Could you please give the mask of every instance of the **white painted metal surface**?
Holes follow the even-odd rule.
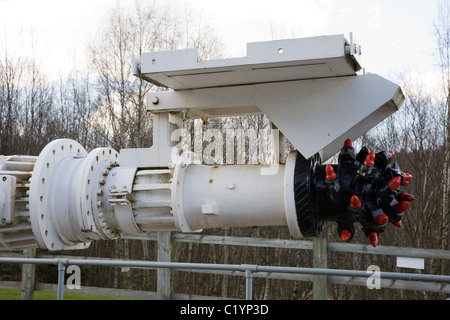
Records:
[[[277,172],[272,175],[261,175],[261,165],[252,165],[212,166],[188,164],[181,162],[177,163],[174,173],[172,204],[173,213],[177,229],[186,232],[198,232],[208,228],[241,226],[242,227],[287,225],[287,215],[295,217],[296,213],[294,203],[289,207],[290,211],[286,212],[285,201],[285,193],[290,194],[291,190],[284,187],[290,183],[285,184],[285,165],[280,165]],[[293,181],[293,175],[286,178]],[[289,171],[293,171],[292,167]]]
[[[250,114],[266,114],[281,132],[289,139],[306,159],[317,153],[323,151],[323,159],[326,160],[340,150],[341,145],[347,138],[356,139],[397,110],[405,99],[399,86],[375,74],[367,74],[358,76],[259,84],[251,85],[165,92],[149,93],[149,102],[154,97],[158,98],[158,105],[148,104],[148,110],[154,113],[186,109],[189,117],[211,117]]]
[[[327,36],[251,43],[247,44],[247,56],[242,58],[202,61],[198,61],[198,49],[192,49],[158,52],[144,53],[140,62],[140,68],[136,67],[142,77],[155,84],[179,90],[238,85],[307,79],[355,75],[361,68],[358,61],[360,53],[360,46],[347,41],[343,35]]]
[[[299,225],[297,220],[297,216],[295,204],[294,183],[294,179],[295,165],[297,156],[297,152],[290,152],[287,158],[284,175],[284,204],[286,213],[287,225],[291,234],[295,238],[302,238],[302,236]]]
[[[142,235],[154,231],[169,231],[198,232],[208,228],[288,225],[294,230],[297,223],[292,184],[295,161],[289,161],[287,167],[281,163],[267,175],[261,165],[246,165],[212,166],[197,164],[188,156],[180,157],[173,168],[139,169],[135,167],[118,167],[119,156],[112,148],[99,148],[87,153],[77,142],[67,139],[52,141],[42,152],[36,162],[29,187],[29,210],[22,212],[23,218],[30,221],[28,238],[33,240],[32,246],[50,250],[63,250],[84,249],[94,240],[116,238],[121,235]],[[15,195],[16,179],[13,175],[1,175],[3,184],[0,188],[2,216],[11,220],[11,206],[19,200]],[[3,237],[1,250],[23,249],[25,242],[12,246],[5,237],[9,231],[17,239],[17,228],[0,228]],[[289,158],[295,159],[295,154]]]
[[[37,245],[28,214],[29,199],[28,195],[30,186],[29,182],[37,157],[31,156],[10,156],[6,157],[0,156],[0,251],[7,250],[17,250],[37,247]]]
[[[104,168],[115,166],[119,154],[111,148],[102,148],[93,150],[89,155],[79,143],[69,139],[60,139],[52,142],[42,151],[37,161],[31,178],[29,215],[35,237],[40,247],[51,250],[83,249],[93,240],[101,239],[100,226],[96,224],[93,208],[98,204],[97,194],[101,192],[101,185],[105,175]]]
[[[153,145],[149,148],[139,148],[121,149],[121,163],[123,167],[138,167],[142,168],[153,167],[167,167],[172,163],[173,165],[172,156],[173,146],[175,143],[172,139],[172,133],[177,129],[182,128],[182,121],[180,113],[174,114],[167,112],[153,114]]]
[[[282,86],[278,84],[274,88],[262,84],[258,94],[260,108],[294,145],[306,159],[318,152],[322,152],[322,160],[327,160],[339,151],[343,142],[348,138],[355,140],[393,113],[397,111],[404,99],[401,89],[393,83],[375,74],[369,74],[360,76],[312,80],[286,83]]]
[[[399,86],[375,74],[360,75],[356,74],[361,68],[359,60],[361,49],[351,34],[348,42],[343,35],[328,36],[252,43],[248,44],[246,57],[241,58],[203,61],[198,61],[196,49],[192,49],[147,53],[143,55],[140,64],[140,76],[153,83],[174,89],[173,91],[153,92],[148,93],[148,109],[154,116],[170,112],[182,112],[189,118],[207,118],[237,115],[266,114],[281,132],[289,139],[306,159],[317,153],[321,153],[325,161],[340,150],[341,143],[348,138],[356,139],[397,110],[405,98]],[[162,133],[154,132],[156,138]],[[167,144],[157,144],[162,148]]]

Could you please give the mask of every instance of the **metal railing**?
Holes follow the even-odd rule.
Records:
[[[252,281],[254,273],[263,272],[271,272],[291,274],[325,275],[330,276],[341,276],[360,277],[367,278],[373,275],[373,273],[366,271],[316,268],[307,268],[253,265],[241,264],[242,265],[230,264],[185,263],[175,262],[160,262],[148,261],[126,260],[105,260],[74,259],[68,258],[64,259],[58,258],[53,259],[35,258],[0,258],[0,263],[37,264],[58,265],[58,281],[57,300],[63,300],[64,288],[64,278],[66,267],[70,265],[79,265],[118,267],[164,269],[171,269],[179,271],[202,270],[222,270],[244,272],[246,280],[246,299],[251,301],[253,294]],[[380,272],[378,276],[385,279],[398,280],[430,281],[444,283],[450,283],[450,276],[444,275],[439,275],[408,273],[386,272]]]
[[[239,276],[246,277],[246,298],[252,297],[252,278],[266,278],[299,281],[313,281],[313,298],[320,300],[327,299],[327,284],[367,286],[369,273],[367,271],[327,269],[327,252],[339,252],[404,257],[412,257],[433,260],[450,260],[450,250],[444,250],[403,247],[381,246],[374,248],[369,245],[328,242],[322,238],[318,238],[313,241],[280,239],[216,236],[197,234],[178,234],[167,232],[149,234],[144,237],[130,237],[134,239],[156,241],[158,250],[157,261],[152,262],[148,261],[120,260],[91,257],[54,256],[42,254],[36,257],[36,251],[32,254],[24,252],[25,257],[17,253],[9,255],[0,254],[0,263],[4,263],[5,259],[11,259],[9,263],[26,263],[22,270],[21,299],[32,299],[33,292],[38,287],[44,290],[50,290],[46,284],[35,283],[34,276],[34,265],[40,263],[57,265],[61,263],[59,271],[63,274],[64,268],[76,262],[80,265],[89,265],[90,262],[95,261],[92,265],[145,268],[152,268],[157,270],[157,292],[153,292],[149,295],[142,293],[125,293],[139,298],[176,299],[192,298],[171,291],[171,274],[168,270]],[[246,264],[230,265],[187,263],[171,262],[171,253],[172,243],[184,243],[254,247],[279,248],[303,250],[311,250],[313,255],[313,268],[262,266]],[[420,273],[413,274],[386,272],[382,272],[381,288],[443,293],[450,293],[450,285],[447,281],[436,282],[436,279],[447,279],[450,275],[428,275]],[[89,287],[83,287],[81,291],[91,294],[96,291],[106,292],[101,288]],[[419,278],[435,280],[412,281]],[[213,297],[194,296],[201,299]],[[400,278],[391,278],[397,274]],[[115,291],[114,295],[122,295]],[[38,260],[29,260],[35,257]],[[5,287],[13,284],[4,284]]]

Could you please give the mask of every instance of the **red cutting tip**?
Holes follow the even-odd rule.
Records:
[[[404,180],[408,181],[412,179],[413,177],[411,174],[407,173],[403,173],[403,180]]]
[[[398,213],[402,213],[408,209],[409,207],[409,202],[405,201],[402,201],[398,203],[394,206],[395,211]]]
[[[330,164],[327,164],[325,171],[326,171],[326,180],[329,181],[335,180],[337,177],[333,168]]]
[[[372,246],[375,247],[378,245],[378,235],[375,231],[368,233],[368,238]]]
[[[401,183],[401,178],[402,177],[398,176],[393,178],[388,182],[388,186],[393,190],[397,190]]]
[[[345,242],[349,241],[351,237],[351,232],[349,230],[345,229],[341,231],[340,236],[341,240]]]
[[[375,220],[378,225],[382,225],[386,224],[389,220],[388,216],[385,214],[381,214],[377,216]]]
[[[364,162],[365,165],[373,167],[374,165],[375,159],[375,155],[374,151],[371,151],[366,158],[366,160]]]
[[[401,184],[404,185],[408,185],[410,180],[413,178],[411,174],[407,173],[403,173],[403,178]]]
[[[395,152],[391,151],[389,151],[389,153],[392,159],[395,155]]]
[[[353,143],[351,139],[347,139],[344,143],[344,146],[347,147],[353,147]]]
[[[400,201],[404,201],[411,202],[415,200],[415,197],[413,195],[406,193],[402,193],[400,196]]]
[[[394,226],[399,228],[402,227],[402,221],[401,220],[397,222],[391,222]]]
[[[357,198],[359,197],[355,195],[353,196],[352,197],[350,201],[350,205],[352,209],[357,210],[361,208],[361,202],[359,198]]]

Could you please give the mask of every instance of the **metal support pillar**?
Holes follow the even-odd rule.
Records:
[[[58,265],[58,283],[57,300],[63,300],[64,298],[64,279],[66,267],[66,265],[61,262],[59,262]]]
[[[323,238],[315,237],[313,240],[313,268],[327,269],[327,239]],[[313,300],[327,300],[327,275],[321,275],[315,274],[313,277]]]
[[[253,274],[251,270],[247,269],[245,272],[246,284],[246,300],[252,300],[252,284]]]

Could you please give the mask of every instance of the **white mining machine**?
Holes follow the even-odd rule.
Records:
[[[406,185],[412,176],[402,172],[392,158],[394,153],[385,151],[376,153],[363,147],[357,154],[351,142],[399,109],[404,99],[401,87],[375,74],[365,74],[360,64],[361,47],[350,37],[349,41],[342,34],[298,39],[248,43],[246,57],[230,59],[199,61],[196,49],[146,53],[133,59],[135,75],[155,85],[169,89],[149,93],[147,110],[153,114],[153,144],[150,148],[117,150],[107,147],[87,151],[78,142],[68,139],[55,140],[47,145],[38,156],[0,156],[0,251],[20,250],[37,247],[50,250],[69,250],[86,248],[94,240],[109,239],[158,231],[199,232],[207,228],[287,225],[294,238],[321,236],[324,221],[336,221],[340,239],[350,241],[355,232],[354,223],[359,223],[372,245],[377,246],[379,235],[389,223],[400,226],[402,216],[414,197],[399,189],[400,185]],[[270,121],[272,128],[267,136],[274,160],[264,164],[225,164],[215,159],[207,164],[201,158],[203,150],[189,150],[189,146],[180,148],[184,119],[199,119],[264,113]],[[296,149],[284,158],[287,138]],[[338,164],[321,164],[339,152]],[[239,157],[247,149],[241,146],[237,152]],[[236,133],[231,142],[239,139]]]

